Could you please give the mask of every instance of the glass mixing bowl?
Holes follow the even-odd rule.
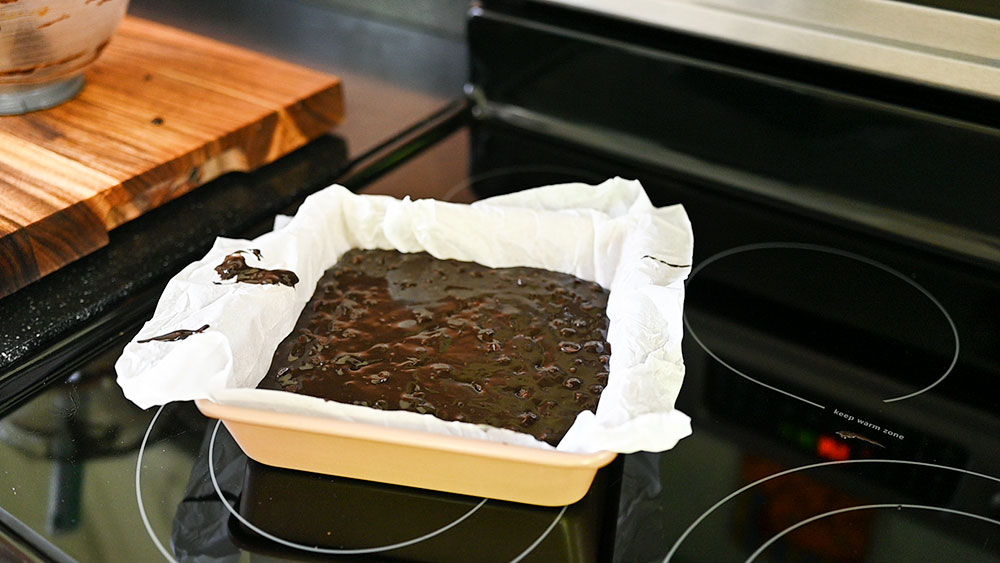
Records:
[[[107,45],[122,19],[127,8],[128,0],[0,0],[0,115],[18,114],[51,107],[72,98],[82,89],[84,83],[83,70],[96,59]]]

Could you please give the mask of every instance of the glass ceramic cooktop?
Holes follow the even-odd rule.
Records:
[[[124,399],[114,381],[113,364],[131,333],[121,334],[102,354],[0,420],[0,500],[9,528],[14,519],[51,545],[47,553],[86,561],[219,560],[381,560],[582,561],[614,559],[622,561],[999,561],[1000,552],[1000,423],[993,385],[1000,360],[992,344],[1000,334],[995,314],[1000,298],[996,274],[900,244],[879,240],[763,205],[673,183],[653,171],[595,157],[566,144],[478,123],[458,128],[388,174],[364,187],[364,192],[400,195],[411,185],[438,186],[432,196],[459,201],[558,181],[598,181],[615,174],[641,179],[656,204],[684,203],[696,231],[696,260],[688,281],[684,340],[687,374],[678,407],[693,418],[694,434],[669,452],[629,454],[602,472],[585,500],[568,507],[535,507],[270,468],[248,460],[223,427],[183,402],[143,412]]]

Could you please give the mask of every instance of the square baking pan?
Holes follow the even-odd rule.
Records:
[[[204,415],[221,420],[245,453],[251,458],[266,465],[460,494],[545,506],[564,506],[580,500],[588,491],[598,470],[613,461],[617,453],[605,451],[587,454],[562,452],[362,423],[221,404],[200,398],[195,404]]]

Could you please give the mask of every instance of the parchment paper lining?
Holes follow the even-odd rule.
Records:
[[[382,411],[283,392],[253,389],[267,371],[276,346],[290,332],[321,275],[349,249],[395,249],[405,252],[426,251],[437,258],[473,261],[491,267],[531,266],[572,274],[610,288],[608,338],[612,351],[609,379],[596,413],[582,412],[556,450],[572,452],[666,450],[691,432],[689,417],[673,408],[685,374],[681,350],[684,281],[690,269],[694,241],[689,220],[681,205],[654,208],[638,182],[614,178],[594,187],[576,183],[542,187],[488,199],[469,205],[355,194],[334,185],[307,198],[295,216],[273,231],[251,241],[219,238],[207,256],[183,269],[167,284],[154,314],[124,351],[116,366],[119,383],[127,397],[143,409],[171,401],[209,398],[219,403],[320,416],[545,448],[552,447],[526,434],[465,423],[442,421],[430,415],[398,411]],[[251,248],[261,249],[261,260],[246,254],[248,265],[292,270],[301,278],[296,287],[221,283],[214,269],[228,253]],[[180,341],[137,343],[140,339],[208,324],[210,329]]]

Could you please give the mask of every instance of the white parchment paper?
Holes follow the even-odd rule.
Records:
[[[292,219],[253,241],[219,238],[207,256],[183,269],[166,286],[154,314],[116,362],[118,382],[127,397],[143,409],[172,401],[208,398],[220,403],[357,421],[546,448],[552,447],[526,434],[466,423],[442,421],[428,414],[377,410],[284,392],[254,389],[268,370],[274,350],[292,328],[323,273],[351,248],[426,251],[438,258],[478,262],[489,267],[530,266],[568,273],[610,288],[608,340],[612,348],[609,377],[596,413],[582,412],[556,449],[571,452],[667,450],[691,432],[689,418],[673,407],[685,374],[681,350],[684,281],[690,270],[694,240],[689,220],[681,205],[654,209],[639,182],[614,178],[596,186],[574,183],[537,188],[483,200],[470,205],[354,194],[336,185],[310,196]],[[260,249],[261,259],[245,253],[248,265],[293,270],[301,280],[295,287],[220,282],[214,268],[232,251]],[[207,324],[208,330],[179,341],[135,342],[181,329],[195,329]]]

